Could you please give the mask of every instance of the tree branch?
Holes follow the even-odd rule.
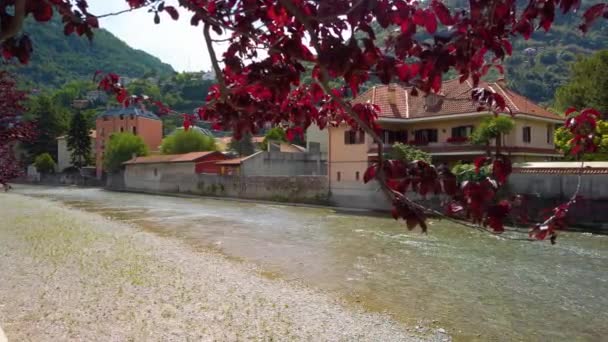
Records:
[[[14,16],[9,20],[9,24],[4,30],[0,31],[0,44],[7,40],[15,36],[21,29],[23,25],[25,14],[26,0],[15,0],[14,7]]]
[[[228,94],[228,92],[223,74],[221,69],[216,55],[214,49],[212,40],[210,34],[210,24],[205,22],[203,30],[204,35],[206,44],[213,68],[220,87],[220,94],[223,100],[225,100]]]

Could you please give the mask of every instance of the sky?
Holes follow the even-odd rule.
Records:
[[[180,14],[179,20],[175,21],[166,13],[161,13],[161,21],[159,25],[153,23],[153,13],[147,13],[147,9],[139,9],[132,12],[100,19],[100,26],[109,31],[132,47],[146,52],[173,66],[176,71],[211,71],[211,66],[204,40],[201,26],[195,27],[190,25],[190,13],[184,9],[177,7],[177,1],[169,0],[165,4],[175,6]],[[129,8],[127,2],[123,0],[89,0],[89,11],[97,15],[115,12]],[[216,48],[216,53],[221,54],[224,50],[221,46]]]

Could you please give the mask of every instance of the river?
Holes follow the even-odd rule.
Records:
[[[268,276],[298,281],[333,293],[367,309],[386,313],[411,326],[422,325],[442,327],[457,341],[598,341],[608,339],[608,236],[585,233],[562,233],[557,244],[505,240],[440,221],[431,221],[428,236],[416,231],[408,232],[404,225],[389,218],[354,215],[327,209],[297,207],[195,198],[182,198],[111,192],[98,189],[18,186],[16,192],[32,196],[40,196],[77,208],[135,224],[148,231],[186,241],[196,248],[210,249],[234,259],[256,263],[266,270]]]

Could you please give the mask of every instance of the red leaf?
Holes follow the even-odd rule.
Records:
[[[575,108],[571,107],[569,108],[565,111],[565,116],[567,117],[574,112],[578,111]]]
[[[431,5],[435,13],[439,19],[442,24],[446,26],[450,26],[455,24],[455,21],[451,14],[449,10],[441,1],[435,0],[434,0]]]
[[[170,15],[173,20],[178,20],[179,16],[179,14],[175,7],[171,6],[166,6],[164,7],[164,11],[165,11]]]
[[[397,220],[399,219],[399,213],[396,207],[393,207],[391,211],[391,214],[394,219]]]
[[[435,15],[434,15],[429,11],[430,12],[425,12],[425,21],[424,25],[426,29],[430,34],[434,34],[436,32],[437,28],[437,23]]]
[[[216,5],[215,0],[211,0],[213,1],[209,1],[209,3],[207,5],[207,10],[210,15],[211,15],[215,14],[216,10]]]
[[[502,42],[503,47],[505,51],[509,56],[512,55],[512,46],[510,42],[506,39],[503,39]]]
[[[99,28],[99,23],[97,17],[93,16],[87,16],[86,21],[89,26],[95,28]]]
[[[127,96],[128,96],[126,89],[122,88],[117,92],[116,97],[117,101],[122,104],[127,100]]]
[[[480,170],[481,167],[485,165],[489,158],[484,156],[480,156],[480,157],[475,158],[474,162],[476,175],[477,174],[479,174]]]
[[[587,9],[583,15],[584,23],[587,27],[591,25],[597,18],[603,14],[604,10],[606,10],[608,6],[608,4],[604,3],[599,3],[592,6],[588,9]]]
[[[49,21],[52,18],[53,14],[52,6],[44,2],[39,1],[35,8],[34,12],[33,10],[33,15],[36,20],[36,21],[45,22]]]
[[[377,170],[378,165],[376,164],[372,164],[372,165],[368,167],[364,174],[363,181],[364,179],[364,183],[367,183],[371,180],[375,178]]]

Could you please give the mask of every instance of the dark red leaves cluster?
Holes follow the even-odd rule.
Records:
[[[575,156],[584,153],[593,153],[597,151],[599,142],[596,139],[596,134],[597,122],[600,117],[599,111],[592,109],[585,109],[579,112],[572,108],[571,108],[566,111],[567,120],[566,118],[565,127],[568,128],[573,137],[570,143],[571,147],[570,153]]]
[[[33,126],[29,123],[24,121],[22,115],[25,109],[23,105],[26,100],[26,93],[17,89],[16,83],[12,76],[5,71],[0,71],[0,184],[5,184],[10,180],[21,175],[23,168],[14,156],[14,144],[20,141],[27,141],[34,137],[35,131]]]

